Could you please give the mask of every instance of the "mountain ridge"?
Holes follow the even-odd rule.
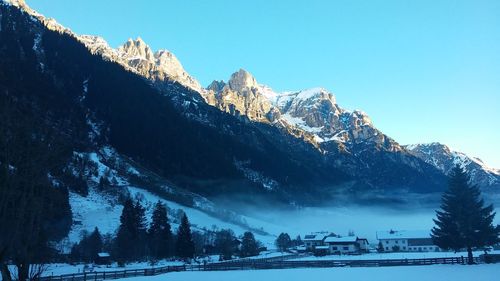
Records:
[[[137,74],[170,98],[178,111],[190,120],[194,120],[205,126],[219,129],[221,133],[232,138],[242,138],[233,130],[240,124],[249,124],[243,125],[251,136],[245,140],[258,150],[262,150],[262,144],[279,152],[283,156],[290,157],[291,163],[300,163],[295,169],[303,169],[308,165],[311,175],[327,174],[331,168],[341,170],[365,188],[381,188],[386,191],[395,188],[410,187],[412,191],[424,186],[432,191],[443,179],[434,167],[408,153],[396,142],[375,128],[367,115],[361,111],[347,111],[337,105],[333,94],[320,88],[282,95],[274,100],[276,94],[270,87],[259,84],[255,78],[245,70],[240,70],[232,75],[228,83],[222,82],[212,83],[211,87],[197,91],[165,70],[158,68],[161,52],[154,53],[141,39],[129,40],[122,47],[115,49],[110,48],[102,37],[80,36],[61,26],[38,15],[39,20],[49,29],[69,35],[85,45],[90,52],[100,56],[104,59],[118,64],[128,71]],[[265,179],[264,188],[271,182],[285,183],[290,176],[285,176],[286,172],[281,170],[279,178],[268,173],[273,169],[269,167],[267,172],[263,172],[262,167],[243,158],[232,159],[227,169],[254,181],[256,178]],[[93,86],[93,78],[85,77],[83,83],[90,93]],[[219,113],[205,106],[205,104],[214,106]],[[224,111],[237,119],[225,117]],[[87,101],[92,102],[92,95],[88,94]],[[165,60],[165,64],[170,65],[173,61]],[[305,163],[304,159],[315,159]],[[309,145],[317,151],[310,151]],[[229,153],[218,151],[223,154]]]
[[[496,188],[500,188],[500,170],[488,167],[481,159],[469,156],[461,152],[455,151],[451,149],[446,145],[436,142],[431,143],[407,145],[403,146],[411,153],[442,171],[443,173],[448,174],[455,165],[461,166],[464,170],[468,172],[472,182],[483,187]]]

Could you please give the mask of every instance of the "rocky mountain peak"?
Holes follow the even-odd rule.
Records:
[[[221,92],[226,85],[226,83],[222,80],[216,81],[218,80],[214,80],[206,89],[213,92],[217,93]]]
[[[432,142],[434,143],[406,145],[405,149],[415,156],[437,168],[447,175],[455,165],[459,165],[469,173],[472,182],[478,184],[483,187],[490,188],[500,188],[500,171],[489,167],[480,159],[468,156],[462,152],[454,151],[445,145],[437,142]]]
[[[167,50],[160,50],[154,53],[150,47],[139,37],[136,40],[128,39],[123,45],[118,48],[117,52],[119,57],[118,62],[132,69],[142,75],[152,80],[161,81],[168,79],[176,81],[185,86],[191,89],[201,93],[204,91],[198,81],[188,74],[184,69],[180,62],[174,54]]]
[[[240,92],[244,90],[244,89],[248,89],[257,88],[258,84],[254,76],[247,71],[243,69],[240,69],[240,70],[232,74],[230,80],[229,78],[228,84],[231,90],[238,92]]]
[[[119,47],[118,51],[122,54],[122,56],[126,57],[131,60],[132,59],[143,59],[149,61],[154,60],[154,55],[149,46],[139,37],[135,40],[129,38],[123,45]]]
[[[5,2],[15,6],[23,8],[27,7],[27,4],[26,6],[25,0],[4,0]]]

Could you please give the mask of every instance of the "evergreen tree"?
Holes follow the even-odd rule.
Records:
[[[252,232],[245,232],[243,235],[241,244],[241,248],[240,253],[241,257],[245,257],[254,256],[259,254],[259,245],[254,236]]]
[[[464,248],[467,249],[469,264],[473,262],[473,256],[472,252],[473,248],[493,245],[499,242],[498,238],[500,231],[498,226],[493,226],[493,222],[495,214],[493,205],[486,206],[483,200],[478,186],[470,184],[470,178],[458,165],[451,171],[448,190],[444,193],[442,199],[441,210],[436,211],[435,227],[432,230],[432,237],[435,244],[441,248],[446,249],[451,249],[457,251]]]
[[[179,228],[177,233],[176,252],[177,256],[183,258],[193,258],[195,250],[190,227],[190,224],[186,214],[183,214]]]
[[[220,254],[222,260],[228,260],[232,259],[233,254],[236,252],[236,237],[233,231],[229,229],[223,229],[219,231],[218,231],[215,236],[214,245],[215,251],[219,254]]]
[[[145,208],[141,205],[140,201],[137,200],[134,206],[134,213],[135,217],[134,221],[137,233],[137,239],[135,242],[135,250],[137,259],[141,259],[145,257],[147,252],[147,224],[145,212]]]
[[[168,257],[171,253],[171,246],[172,236],[170,224],[168,222],[167,210],[165,205],[162,202],[158,201],[155,205],[152,216],[152,221],[148,232],[149,242],[149,249],[151,256],[155,259],[160,259]]]
[[[292,246],[298,247],[296,246],[301,246],[305,243],[302,240],[300,235],[298,235],[292,242]]]
[[[381,253],[385,251],[384,248],[384,247],[381,241],[378,243],[377,250],[377,252]]]
[[[91,262],[95,261],[98,253],[102,251],[103,245],[103,240],[101,235],[97,227],[93,231],[89,236],[86,232],[78,244],[73,245],[70,256],[73,261],[78,262],[80,261]]]
[[[276,240],[275,243],[278,249],[283,252],[287,250],[291,247],[291,240],[290,236],[286,233],[281,233]]]
[[[98,253],[102,251],[103,244],[103,240],[98,228],[96,226],[94,230],[88,238],[87,246],[88,248],[89,255],[91,259],[91,260],[95,260],[97,256]]]
[[[146,229],[144,208],[137,201],[135,205],[129,197],[124,203],[124,207],[120,219],[120,224],[115,242],[115,248],[114,246],[115,256],[122,262],[132,260],[137,260],[143,258],[145,253],[145,239]]]

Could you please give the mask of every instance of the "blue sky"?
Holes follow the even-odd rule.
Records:
[[[266,84],[277,90],[293,90],[322,86],[335,93],[340,106],[350,109],[360,109],[368,113],[377,127],[402,144],[438,141],[483,160],[493,167],[500,168],[500,1],[442,1],[394,1],[326,1],[258,0],[248,1],[226,0],[199,1],[179,0],[160,1],[94,0],[26,0],[29,5],[45,15],[54,18],[77,33],[100,35],[116,48],[130,37],[140,36],[154,49],[168,49],[178,57],[187,71],[205,85],[216,79],[226,79],[240,67],[249,70],[260,83]]]

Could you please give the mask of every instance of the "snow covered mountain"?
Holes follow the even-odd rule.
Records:
[[[423,194],[441,192],[447,181],[442,171],[411,153],[377,129],[364,112],[347,110],[338,105],[333,94],[322,88],[276,94],[269,86],[262,85],[246,70],[238,70],[227,82],[215,81],[205,90],[185,71],[175,56],[167,51],[154,52],[141,39],[129,40],[117,49],[111,48],[104,39],[94,36],[81,36],[32,10],[19,0],[3,0],[0,5],[0,69],[9,69],[0,76],[0,99],[2,123],[14,132],[39,131],[51,137],[60,152],[54,155],[54,170],[50,174],[50,182],[65,192],[73,211],[71,237],[77,237],[80,230],[87,230],[102,222],[101,229],[112,232],[116,226],[122,196],[130,195],[149,202],[159,199],[168,201],[170,206],[180,206],[194,213],[201,212],[221,224],[221,220],[241,229],[253,229],[243,218],[215,203],[216,199],[243,200],[248,204],[269,203],[291,206],[324,204],[339,194],[354,200],[360,197],[367,202],[373,194],[379,197],[413,193]],[[207,227],[204,215],[195,224]],[[0,134],[1,144],[7,134]],[[111,220],[102,219],[109,214]]]
[[[435,142],[436,143],[408,145],[404,147],[406,149],[412,154],[441,170],[443,173],[448,174],[453,167],[458,164],[469,173],[472,182],[477,184],[481,187],[487,189],[500,189],[500,170],[488,167],[481,159],[467,156],[467,155],[461,152],[451,150],[449,147],[443,144]]]
[[[4,45],[4,57],[10,57],[37,75],[34,83],[56,84],[49,92],[54,100],[69,99],[65,107],[71,112],[76,128],[69,126],[68,131],[77,130],[90,137],[70,140],[84,142],[88,150],[97,151],[103,146],[110,146],[120,154],[133,160],[159,175],[192,192],[206,196],[229,195],[234,193],[257,194],[291,203],[316,201],[343,187],[358,190],[387,193],[395,190],[417,192],[436,192],[444,188],[445,177],[438,169],[409,153],[396,142],[378,130],[364,112],[347,110],[338,105],[333,94],[322,88],[276,94],[270,87],[260,84],[248,71],[240,70],[233,74],[227,82],[215,81],[206,89],[202,89],[197,81],[185,71],[174,55],[166,51],[155,52],[141,39],[129,40],[119,48],[113,49],[101,38],[93,36],[80,36],[35,12],[20,1],[13,1],[22,11],[19,15],[10,8],[2,19],[2,32],[18,45]],[[17,93],[38,93],[29,83],[19,81],[14,87],[24,87],[30,89],[18,89]],[[19,67],[13,68],[11,61],[5,61],[6,67],[21,71]],[[55,102],[50,110],[59,111]],[[54,116],[69,118],[62,113]],[[19,80],[22,75],[11,77]]]
[[[346,149],[352,149],[354,144],[365,142],[389,151],[404,151],[398,144],[375,128],[370,119],[364,112],[357,110],[353,111],[345,110],[337,104],[333,94],[322,88],[314,88],[300,91],[280,93],[274,92],[270,87],[258,83],[256,79],[247,71],[242,69],[232,74],[228,82],[220,81],[215,81],[207,87],[207,91],[204,95],[208,103],[224,111],[234,115],[243,115],[254,121],[267,122],[277,125],[295,129],[300,132],[317,145],[328,142],[334,142]]]

